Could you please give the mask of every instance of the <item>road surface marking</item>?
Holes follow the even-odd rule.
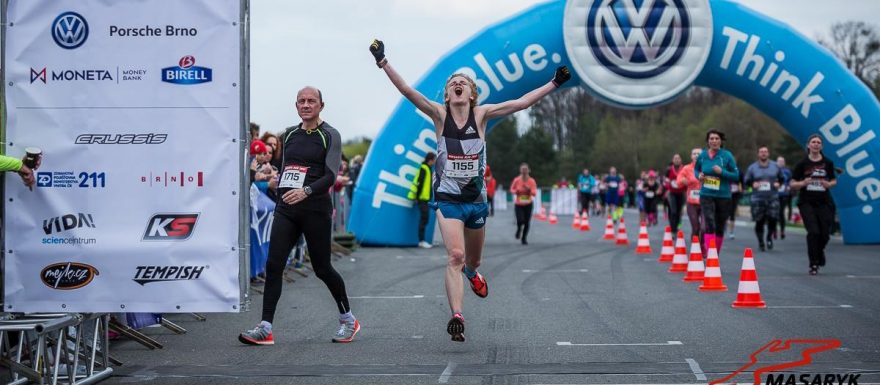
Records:
[[[570,342],[557,342],[556,345],[559,346],[663,346],[680,345],[684,344],[680,341],[668,341],[665,343],[622,343],[614,344],[610,343],[594,344],[577,344]]]
[[[832,305],[826,306],[816,305],[814,306],[810,305],[796,306],[798,305],[792,306],[767,306],[767,308],[795,309],[810,309],[833,308],[853,308],[853,305],[848,305],[842,304],[844,305]]]
[[[438,382],[442,384],[448,383],[449,377],[452,375],[454,368],[458,365],[450,361],[445,369],[442,373],[440,377]]]
[[[550,270],[539,270],[527,269],[523,269],[522,272],[525,273],[546,273],[550,272],[563,273],[570,273],[568,272],[577,273],[583,273],[588,272],[588,269],[572,269]]]
[[[697,380],[702,381],[706,381],[707,379],[706,375],[704,373],[697,362],[693,359],[691,358],[687,358],[686,361],[690,367],[692,371],[696,377]]]

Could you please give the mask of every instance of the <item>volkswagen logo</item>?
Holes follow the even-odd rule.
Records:
[[[57,45],[66,49],[74,49],[80,47],[87,40],[89,32],[88,22],[78,13],[69,11],[61,14],[54,19],[51,29],[53,38]]]
[[[689,19],[687,10],[679,0],[643,1],[641,9],[636,7],[633,0],[601,0],[593,3],[587,18],[587,34],[593,54],[603,65],[621,76],[632,78],[647,78],[655,76],[669,69],[680,58],[687,44],[689,36]]]
[[[566,48],[578,74],[597,95],[615,104],[633,107],[651,106],[668,101],[687,88],[699,74],[708,57],[712,38],[712,20],[708,0],[571,0],[566,5],[564,28]]]

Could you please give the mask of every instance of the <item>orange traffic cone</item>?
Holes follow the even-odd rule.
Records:
[[[699,288],[700,291],[726,291],[729,289],[723,284],[718,255],[714,240],[710,240],[707,254],[706,267],[703,283]]]
[[[682,280],[686,282],[699,282],[703,281],[705,268],[703,263],[702,250],[700,245],[699,238],[695,236],[693,239],[695,242],[692,246],[686,275]]]
[[[536,217],[537,220],[542,221],[546,221],[547,219],[545,208],[542,206],[540,206],[539,212]]]
[[[674,273],[687,272],[688,260],[685,241],[683,232],[680,229],[677,234],[677,238],[675,246],[674,256],[671,267],[668,272]],[[700,247],[697,240],[696,246],[698,251]],[[694,246],[692,244],[692,251]]]
[[[580,230],[583,231],[591,231],[591,227],[589,221],[588,210],[584,210],[581,217],[581,221]]]
[[[555,215],[556,214],[551,212],[549,216],[549,223],[552,224],[557,224],[558,222],[558,217]]]
[[[766,304],[761,297],[758,280],[751,248],[746,248],[744,254],[737,296],[736,300],[733,302],[732,307],[737,308],[765,308]]]
[[[605,240],[614,240],[615,238],[613,221],[611,215],[608,215],[606,223],[605,232],[603,236],[604,241]]]
[[[674,255],[674,247],[672,237],[671,226],[666,226],[662,245],[661,254],[657,262],[672,262]]]
[[[625,222],[623,216],[620,219],[617,236],[616,241],[616,245],[628,245],[629,243],[626,231]]]
[[[636,254],[651,254],[652,250],[650,244],[649,237],[647,231],[646,224],[643,220],[640,225],[639,235],[637,242]]]
[[[576,230],[578,230],[579,229],[581,225],[581,221],[580,216],[578,213],[575,213],[573,217],[572,228]]]

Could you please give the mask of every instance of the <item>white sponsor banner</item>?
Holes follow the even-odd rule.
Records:
[[[572,215],[578,210],[578,190],[573,188],[554,188],[551,192],[550,212],[558,215],[562,214],[567,215]]]
[[[507,199],[508,199],[507,191],[502,188],[504,187],[499,185],[497,189],[493,198],[494,206],[494,210],[508,210],[508,203]]]
[[[7,155],[23,156],[25,147],[40,147],[44,154],[34,190],[29,192],[14,173],[6,173],[5,227],[6,253],[5,312],[222,312],[239,311],[239,253],[238,248],[241,109],[241,13],[239,0],[133,1],[84,0],[73,2],[43,1],[10,1],[8,6],[3,69],[5,76]]]

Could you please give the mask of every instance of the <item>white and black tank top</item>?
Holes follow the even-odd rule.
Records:
[[[485,203],[487,199],[484,177],[486,162],[486,156],[485,141],[480,136],[476,124],[473,107],[470,108],[467,121],[463,127],[457,127],[447,104],[445,118],[442,133],[438,139],[438,151],[433,184],[435,199],[441,201],[467,203]]]

